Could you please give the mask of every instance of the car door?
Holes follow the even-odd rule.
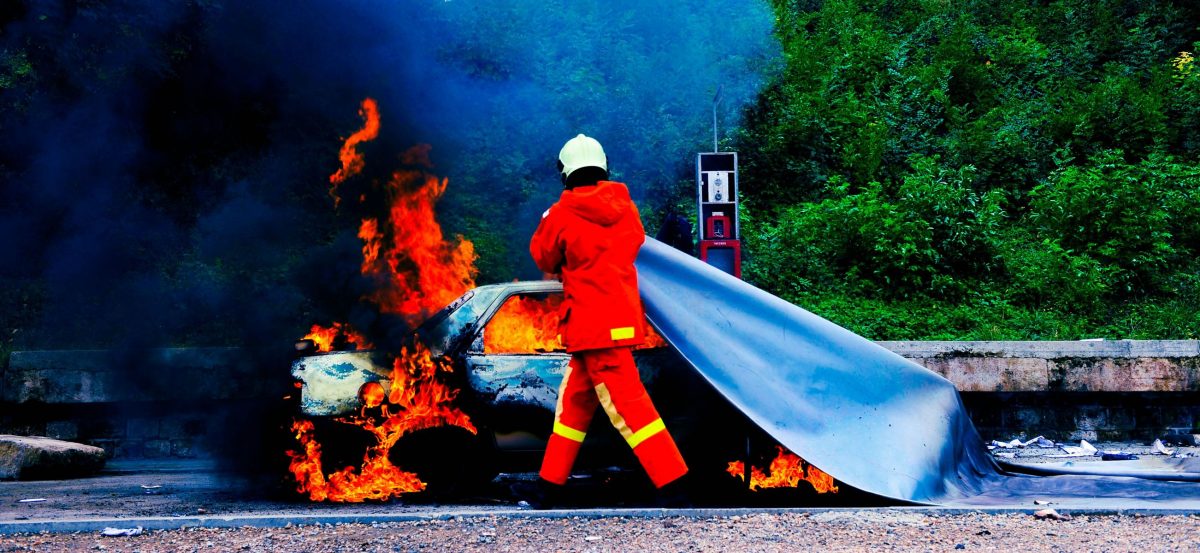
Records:
[[[464,357],[469,385],[485,402],[497,407],[526,406],[553,412],[558,388],[570,358],[563,348],[558,335],[558,308],[564,299],[561,291],[541,292],[516,292],[505,298],[489,319],[477,331]]]

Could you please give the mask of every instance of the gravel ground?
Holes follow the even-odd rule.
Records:
[[[0,536],[0,552],[23,551],[68,552],[90,550],[117,551],[386,552],[469,551],[642,551],[865,551],[869,550],[940,551],[956,550],[1037,552],[1042,551],[1200,551],[1200,516],[1077,516],[1067,520],[1039,519],[1027,514],[929,514],[883,509],[774,514],[703,518],[672,517],[664,518],[485,518],[399,523],[296,526],[283,528],[193,529],[148,532],[134,537],[102,537],[96,533]]]

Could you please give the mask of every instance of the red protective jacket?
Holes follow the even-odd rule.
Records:
[[[531,255],[539,268],[546,273],[561,273],[565,298],[560,310],[560,330],[565,348],[570,352],[642,344],[644,337],[644,316],[638,291],[637,276],[634,262],[645,237],[638,211],[623,183],[601,180],[595,186],[586,186],[564,191],[558,202],[545,212],[530,244]]]

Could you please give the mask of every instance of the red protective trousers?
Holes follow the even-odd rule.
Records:
[[[561,382],[556,408],[554,427],[547,446],[540,473],[543,479],[556,484],[565,484],[598,404],[602,407],[613,425],[630,446],[656,487],[661,487],[684,475],[688,469],[674,441],[668,432],[643,385],[629,347],[576,351]]]

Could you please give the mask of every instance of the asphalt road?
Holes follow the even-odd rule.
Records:
[[[1200,498],[1165,503],[1097,498],[1079,499],[1038,498],[1047,505],[1029,502],[886,509],[877,501],[850,494],[816,496],[791,490],[769,490],[761,494],[747,494],[732,502],[701,502],[698,509],[657,509],[638,473],[615,471],[575,482],[578,493],[569,509],[551,512],[523,510],[508,491],[509,483],[532,475],[505,475],[472,497],[441,498],[416,496],[384,503],[344,504],[312,503],[287,492],[291,485],[284,479],[250,479],[219,470],[211,463],[192,461],[112,463],[97,477],[57,481],[0,482],[0,534],[46,531],[58,532],[95,531],[107,526],[164,529],[186,527],[275,527],[334,522],[391,523],[494,516],[505,519],[582,517],[656,517],[683,515],[693,518],[727,518],[741,515],[835,512],[866,509],[919,513],[923,516],[960,516],[980,512],[996,515],[1026,515],[1048,507],[1067,513],[1096,516],[1109,514],[1192,515],[1200,513]],[[1056,460],[1053,450],[1032,448],[1016,451],[1019,461]],[[1103,449],[1122,449],[1146,455],[1148,447],[1130,444],[1096,444]],[[1079,464],[1099,462],[1092,458],[1074,459]],[[1197,454],[1200,450],[1191,447],[1183,453]]]

